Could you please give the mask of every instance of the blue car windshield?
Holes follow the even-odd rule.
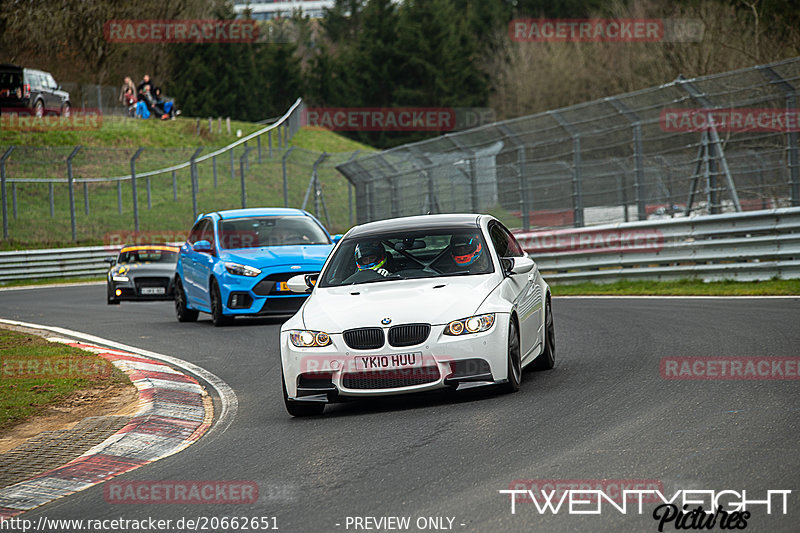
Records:
[[[256,248],[260,247],[277,246],[327,244],[332,243],[325,231],[313,220],[306,216],[264,216],[221,220],[219,226],[219,242],[222,249]]]

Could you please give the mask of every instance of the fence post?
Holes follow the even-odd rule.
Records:
[[[172,179],[173,197],[173,201],[177,201],[177,185],[176,172],[174,169],[171,174],[172,174]]]
[[[292,147],[283,155],[282,160],[282,169],[283,185],[284,207],[289,208],[288,189],[287,166],[287,159],[295,147]],[[271,139],[270,142],[270,157],[272,157],[271,154]]]
[[[118,214],[120,214],[120,216],[123,212],[122,203],[122,184],[121,180],[117,180],[117,192]]]
[[[76,219],[74,193],[74,187],[72,164],[72,160],[77,154],[82,147],[81,145],[77,145],[73,150],[67,159],[67,174],[68,180],[69,202],[70,211],[71,229],[72,241],[77,243]]]
[[[231,122],[230,117],[226,117],[226,122],[227,134],[230,135],[231,133]]]
[[[49,182],[48,184],[49,196],[49,202],[50,218],[54,218],[54,186],[53,182]]]
[[[7,206],[6,183],[6,178],[5,163],[15,148],[15,146],[10,146],[0,158],[0,191],[2,198],[2,211],[3,233],[3,238],[8,240],[8,219]]]
[[[243,153],[245,166],[245,170],[249,173],[249,159],[247,155],[251,149],[251,148],[248,147],[247,142],[246,140],[243,144],[244,148],[244,153]]]
[[[213,180],[213,185],[215,189],[216,189],[218,185],[217,168],[217,163],[216,156],[212,157]]]
[[[319,184],[318,173],[318,167],[328,156],[328,152],[323,152],[321,156],[316,160],[313,166],[312,177],[314,188],[314,197],[315,215],[319,220],[320,216],[319,213],[320,201],[321,199],[323,208],[325,210],[327,219],[327,210],[324,202],[324,198],[321,198],[321,188]],[[330,225],[330,221],[328,219],[326,224]]]
[[[354,187],[352,183],[348,178],[348,201],[349,225],[352,226],[353,224],[353,191]],[[357,156],[360,152],[360,150],[356,150],[347,160],[348,163],[353,161]]]
[[[621,114],[628,120],[632,127],[633,137],[634,165],[634,185],[637,207],[637,212],[638,220],[647,220],[644,178],[644,156],[643,141],[641,125],[641,118],[626,105],[613,97],[605,99]],[[625,207],[626,219],[627,222],[627,203]]]
[[[282,150],[282,144],[283,146],[282,139],[281,129],[280,126],[276,128],[278,137],[277,141],[278,151]]]
[[[233,179],[235,178],[235,173],[234,152],[234,148],[229,149],[230,159],[230,178]]]
[[[190,160],[190,175],[192,191],[193,220],[197,218],[198,209],[197,204],[197,195],[199,186],[198,182],[197,167],[195,160],[204,148],[203,147],[199,147],[192,156]]]
[[[573,201],[574,227],[584,227],[584,215],[582,191],[582,177],[581,166],[582,168],[580,141],[580,134],[577,129],[559,114],[555,111],[550,111],[549,113],[562,127],[572,137],[573,143],[573,175],[572,179],[573,191]]]
[[[88,187],[88,183],[84,181],[83,186],[84,204],[84,208],[85,214],[87,217],[90,213],[89,202]]]
[[[272,130],[271,130],[269,131],[268,132],[268,138],[269,154],[269,158],[272,159],[273,155],[272,136]]]
[[[18,217],[17,198],[17,187],[15,182],[12,182],[12,214],[15,221]]]
[[[787,144],[786,148],[788,152],[789,165],[790,201],[792,206],[800,206],[800,158],[798,152],[798,134],[795,128],[787,128]],[[769,66],[759,66],[757,67],[765,77],[774,83],[784,91],[787,111],[791,112],[796,109],[797,105],[796,90],[794,86],[783,78]]]
[[[247,158],[249,151],[252,150],[252,147],[247,147],[245,142],[245,147],[244,152],[240,158],[240,172],[241,194],[241,205],[244,210],[247,206],[246,187],[246,182],[245,178],[246,174]]]
[[[145,148],[141,146],[130,160],[133,202],[134,220],[134,231],[139,232],[139,223],[138,200],[137,184],[136,180],[135,165],[136,160]]]

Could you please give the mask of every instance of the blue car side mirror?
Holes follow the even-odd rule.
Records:
[[[342,239],[343,235],[344,234],[337,234],[332,236],[332,240],[333,244],[335,244],[339,242]]]
[[[206,240],[202,240],[197,242],[193,244],[193,249],[195,252],[206,253],[211,253],[211,243]]]

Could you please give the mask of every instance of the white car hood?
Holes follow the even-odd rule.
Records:
[[[499,277],[495,274],[454,277],[388,281],[331,288],[317,288],[304,306],[303,319],[306,328],[331,333],[340,333],[345,330],[360,327],[381,327],[383,318],[389,318],[392,325],[415,323],[445,324],[453,320],[472,316],[484,300],[499,283]]]

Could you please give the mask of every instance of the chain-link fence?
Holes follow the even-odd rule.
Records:
[[[70,242],[103,243],[137,231],[157,237],[180,236],[175,228],[189,228],[198,213],[244,207],[302,207],[315,214],[333,231],[347,230],[353,222],[354,212],[351,187],[334,168],[352,157],[353,153],[325,154],[289,146],[289,141],[300,128],[303,105],[299,99],[286,114],[273,124],[213,152],[197,148],[144,148],[0,146],[0,175],[2,179],[3,239],[27,242]]]
[[[355,187],[358,222],[425,213],[484,212],[495,214],[513,227],[550,226],[581,226],[594,224],[800,205],[798,138],[797,80],[800,75],[800,57],[767,65],[689,80],[681,78],[665,85],[490,125],[360,157],[337,167]]]

